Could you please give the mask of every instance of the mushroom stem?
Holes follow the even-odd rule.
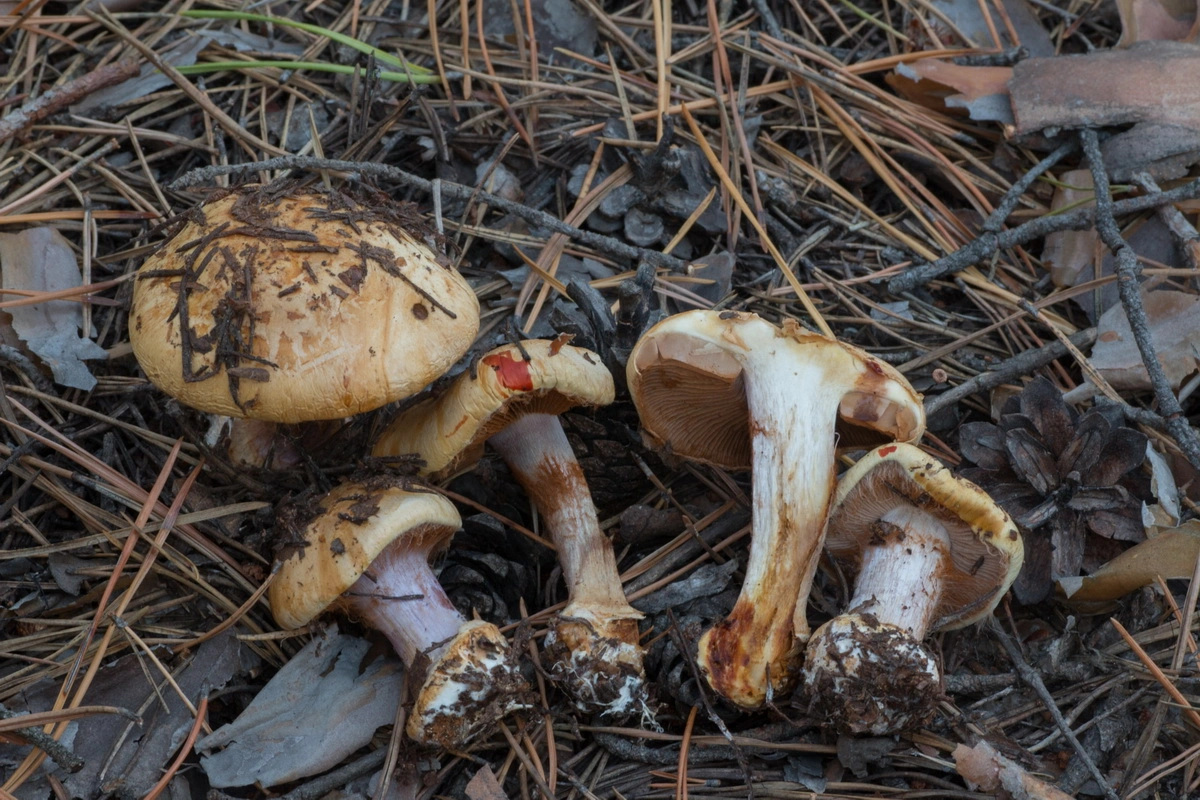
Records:
[[[915,507],[905,505],[890,510],[874,525],[872,543],[863,553],[861,569],[847,613],[872,614],[880,621],[905,630],[917,641],[923,640],[933,620],[943,589],[943,565],[950,548],[950,534],[936,517]]]
[[[841,394],[825,387],[825,370],[819,365],[776,360],[772,342],[756,342],[745,350],[742,366],[751,421],[753,502],[752,538],[742,591],[730,615],[703,635],[699,647],[699,663],[707,672],[710,684],[726,698],[748,709],[761,706],[771,692],[777,695],[792,685],[799,648],[809,637],[804,605],[817,567],[835,478],[835,422]]]
[[[246,418],[231,418],[227,454],[233,466],[282,470],[296,468],[303,463],[303,455],[294,438],[288,436],[285,427],[278,423]]]
[[[578,708],[618,717],[645,709],[644,673],[637,621],[644,616],[626,601],[611,543],[601,530],[589,488],[557,416],[528,413],[488,440],[506,462],[543,518],[555,545],[568,589],[569,602],[555,620],[545,645]]]
[[[488,439],[489,443],[504,459],[545,522],[556,548],[571,599],[563,614],[570,616],[580,615],[602,619],[640,619],[642,614],[631,607],[625,599],[611,543],[601,530],[586,479],[557,417],[546,414],[528,414]]]
[[[427,656],[431,662],[436,663],[447,645],[458,633],[465,620],[448,598],[429,566],[427,553],[420,548],[407,546],[401,541],[387,548],[373,561],[369,570],[360,577],[346,594],[349,609],[371,627],[384,633],[406,665],[412,665],[419,653]]]

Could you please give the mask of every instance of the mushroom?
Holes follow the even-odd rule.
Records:
[[[341,611],[384,633],[420,687],[405,727],[414,741],[456,749],[509,712],[522,707],[520,696],[527,687],[509,654],[505,638],[493,624],[477,620],[468,621],[455,609],[429,566],[429,558],[444,550],[462,522],[452,503],[436,492],[407,490],[385,475],[341,484],[322,499],[316,514],[304,527],[302,548],[284,561],[267,594],[276,621],[286,629],[300,628],[328,609]]]
[[[965,627],[988,616],[1017,576],[1024,558],[1021,537],[1008,515],[977,485],[952,475],[945,467],[913,445],[891,444],[875,449],[844,474],[838,485],[825,543],[832,558],[857,566],[858,576],[847,611],[819,628],[808,642],[804,672],[813,714],[829,718],[843,732],[883,735],[921,724],[932,715],[941,692],[939,666],[922,642],[927,633]]]
[[[704,634],[699,644],[698,662],[715,692],[741,707],[756,708],[794,683],[799,652],[808,637],[806,602],[820,554],[835,477],[835,448],[840,445],[861,447],[892,439],[915,440],[924,432],[924,413],[918,396],[896,370],[854,347],[806,330],[788,318],[780,328],[751,313],[696,310],[669,317],[644,333],[627,364],[628,383],[648,442],[677,456],[727,468],[752,470],[752,540],[741,593],[730,615]]]
[[[142,264],[135,282],[129,320],[132,349],[150,381],[184,404],[208,413],[280,424],[341,419],[410,396],[447,370],[469,348],[479,327],[478,303],[470,286],[430,244],[437,238],[410,204],[398,204],[383,195],[355,195],[286,183],[246,186],[224,193],[190,212],[175,234]],[[235,432],[234,451],[254,460],[267,458],[271,448],[253,443],[263,432]]]
[[[644,616],[626,602],[610,540],[603,534],[586,480],[556,415],[578,405],[605,405],[614,401],[613,377],[595,353],[565,344],[566,336],[555,340],[531,340],[493,350],[481,358],[474,374],[461,375],[445,394],[404,411],[378,439],[372,454],[382,456],[415,453],[426,462],[423,474],[440,481],[474,466],[487,442],[503,457],[543,519],[556,548],[568,590],[568,604],[553,621],[545,646],[577,707],[614,716],[644,710],[644,675],[637,622]]]

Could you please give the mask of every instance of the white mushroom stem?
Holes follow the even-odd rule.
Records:
[[[779,692],[790,686],[797,658],[797,640],[802,644],[810,637],[802,598],[807,598],[819,559],[835,476],[835,427],[842,391],[822,364],[803,362],[781,345],[789,340],[779,339],[749,342],[739,356],[743,368],[752,439],[752,538],[742,591],[730,615],[704,635],[699,646],[699,659],[714,689],[736,704],[753,709],[766,701],[768,692]]]
[[[488,439],[489,443],[504,459],[538,511],[551,535],[568,589],[569,603],[562,615],[586,619],[599,628],[617,619],[640,619],[642,615],[626,602],[611,543],[600,529],[596,510],[583,473],[557,416],[545,414],[527,414]]]
[[[405,664],[412,665],[418,653],[424,653],[434,664],[466,621],[451,602],[429,566],[427,553],[421,548],[398,542],[386,549],[372,562],[369,570],[360,577],[346,594],[350,610],[371,627],[383,633],[389,640]]]
[[[881,516],[876,542],[864,549],[861,568],[847,613],[873,615],[882,623],[891,624],[906,631],[917,641],[923,640],[933,620],[943,589],[943,567],[951,546],[950,534],[936,517],[911,505],[901,505]]]

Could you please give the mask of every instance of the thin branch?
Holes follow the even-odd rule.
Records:
[[[1115,209],[1111,196],[1107,172],[1104,165],[1096,131],[1084,128],[1080,133],[1080,139],[1092,173],[1095,190],[1095,211],[1096,229],[1105,246],[1114,254],[1119,296],[1156,396],[1160,413],[1165,421],[1168,433],[1174,437],[1181,450],[1193,466],[1200,470],[1200,438],[1187,419],[1156,354],[1148,319],[1144,308],[1138,279],[1141,269],[1134,250],[1122,237],[1114,217]]]
[[[687,262],[654,250],[631,246],[617,239],[587,231],[568,224],[550,214],[466,185],[441,180],[439,184],[442,195],[467,202],[477,200],[507,213],[514,214],[532,224],[566,236],[616,258],[648,262],[656,266],[682,272]],[[262,161],[233,165],[216,165],[193,170],[167,185],[173,190],[208,181],[219,176],[282,169],[313,170],[331,170],[347,173],[349,178],[360,180],[367,176],[393,180],[427,193],[432,192],[432,182],[396,167],[380,163],[345,161],[299,156],[283,156]]]
[[[991,369],[974,377],[951,389],[926,399],[924,404],[927,417],[946,407],[952,405],[971,395],[989,390],[1020,377],[1031,374],[1035,370],[1069,353],[1064,343],[1056,341],[1036,349],[1023,352],[998,364]],[[1067,338],[1077,347],[1087,347],[1095,342],[1098,334],[1096,328],[1089,328]]]
[[[0,143],[16,136],[32,125],[101,89],[120,83],[137,75],[140,68],[139,63],[133,60],[125,60],[103,66],[50,90],[0,119]]]
[[[1032,688],[1042,701],[1064,738],[1069,742],[1088,771],[1108,800],[1119,800],[1119,796],[1101,772],[1094,761],[1087,752],[1062,714],[1038,672],[1027,663],[1016,644],[1002,628],[995,618],[990,617],[988,625],[1005,650],[1022,680]]]
[[[951,273],[960,271],[990,258],[999,251],[1040,239],[1051,233],[1069,230],[1082,230],[1090,227],[1095,223],[1097,208],[1089,206],[1064,214],[1047,215],[1002,232],[986,232],[966,246],[936,261],[914,267],[892,279],[888,284],[888,292],[898,295]],[[1200,197],[1200,178],[1172,190],[1144,195],[1111,203],[1110,216],[1128,214]]]
[[[70,773],[78,772],[85,765],[84,761],[77,756],[67,747],[37,727],[24,727],[14,731],[30,745],[41,750],[63,769]],[[0,703],[0,719],[7,719],[22,716],[9,710]]]

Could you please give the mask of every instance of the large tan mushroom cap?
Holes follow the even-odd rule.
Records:
[[[1014,522],[980,487],[965,479],[956,477],[938,461],[911,444],[897,443],[875,448],[840,478],[827,531],[826,548],[835,559],[856,563],[871,539],[874,522],[900,503],[908,503],[937,518],[951,536],[950,557],[943,565],[941,600],[931,617],[929,631],[950,630],[970,625],[989,615],[1020,572],[1024,556],[1023,543]]]
[[[296,554],[282,562],[279,573],[268,590],[268,598],[275,618],[282,627],[292,630],[305,625],[332,604],[362,576],[383,550],[402,537],[432,553],[444,548],[461,525],[459,514],[450,501],[437,493],[412,491],[396,487],[375,488],[359,483],[347,483],[338,486],[322,499],[320,512],[304,529],[305,546]]]
[[[556,416],[576,406],[602,406],[612,403],[616,392],[611,374],[593,352],[565,344],[560,340],[530,340],[494,349],[482,357],[474,371],[462,374],[443,396],[425,401],[404,412],[378,439],[372,453],[378,457],[416,453],[427,462],[422,473],[439,480],[471,466],[481,456],[486,440],[522,415],[538,413]]]
[[[141,267],[134,289],[129,328],[134,351],[149,379],[179,401],[206,412],[288,423],[339,418],[373,409],[414,393],[447,370],[468,349],[478,329],[478,302],[469,284],[426,243],[430,233],[410,206],[392,203],[382,196],[369,204],[342,192],[251,186],[234,191],[195,210],[191,219]]]
[[[852,388],[841,395],[836,426],[840,448],[866,447],[886,441],[919,439],[924,430],[924,413],[918,396],[894,368],[856,347],[801,328],[794,320],[785,319],[779,328],[751,313],[695,311],[668,317],[645,333],[627,362],[627,379],[649,444],[677,456],[730,469],[748,469],[751,464],[751,423],[742,376],[744,367],[738,355],[748,349],[747,337],[761,336],[766,328],[804,348],[806,360],[827,364],[826,370],[839,375],[839,382]]]

